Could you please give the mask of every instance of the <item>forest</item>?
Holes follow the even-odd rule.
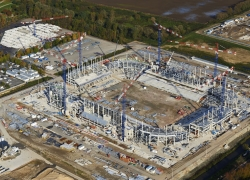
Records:
[[[198,29],[204,26],[203,24],[186,22],[178,21],[158,16],[152,17],[152,15],[139,12],[120,9],[98,5],[81,0],[62,0],[58,1],[48,0],[13,0],[12,11],[13,14],[22,18],[29,17],[33,17],[36,19],[64,15],[68,15],[69,18],[49,22],[60,26],[64,28],[78,32],[85,32],[89,35],[95,36],[107,40],[115,42],[119,41],[119,43],[126,43],[135,40],[146,42],[153,45],[157,45],[157,27],[153,25],[152,19],[156,18],[156,22],[161,24],[168,28],[170,28],[179,34],[184,35],[190,32]],[[166,32],[162,32],[162,43],[165,43],[167,38],[174,40],[175,36],[170,35]]]
[[[110,41],[122,43],[127,43],[133,40],[141,41],[153,45],[157,45],[157,27],[153,25],[153,20],[155,19],[157,23],[161,24],[166,27],[173,30],[179,34],[184,35],[184,36],[196,30],[206,26],[209,24],[204,24],[192,22],[177,21],[166,17],[158,16],[151,17],[152,15],[140,12],[127,10],[116,8],[93,4],[84,0],[17,0],[12,0],[12,5],[11,9],[6,9],[0,12],[0,28],[24,18],[33,18],[37,19],[64,15],[68,15],[69,18],[52,21],[48,22],[76,32],[85,32],[89,35],[95,36]],[[210,23],[219,22],[236,14],[238,14],[250,9],[250,0],[246,0],[228,8],[227,11],[218,14],[216,18]],[[179,39],[174,36],[164,31],[162,33],[162,44],[166,44],[168,40]]]

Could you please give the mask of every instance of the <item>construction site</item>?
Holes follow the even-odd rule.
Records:
[[[119,143],[124,143],[140,156],[147,159],[149,158],[154,159],[162,166],[167,168],[197,151],[204,146],[208,145],[211,140],[217,136],[229,130],[235,129],[240,122],[250,116],[250,110],[249,97],[246,98],[237,87],[235,79],[231,78],[233,68],[225,70],[217,69],[214,76],[214,69],[207,69],[206,66],[197,66],[182,62],[176,61],[172,52],[162,51],[161,59],[168,59],[165,61],[161,61],[157,66],[157,52],[152,51],[145,48],[135,53],[120,55],[113,59],[108,59],[79,64],[73,69],[69,70],[66,76],[66,83],[62,82],[43,83],[35,92],[24,99],[18,101],[28,106],[32,106],[37,112],[42,112],[50,117],[60,114],[65,116],[71,121],[75,123],[84,125],[86,131],[89,131],[89,127],[93,128],[96,133],[101,134]],[[141,153],[142,148],[144,153]]]
[[[100,152],[127,163],[137,164],[149,174],[163,174],[162,168],[168,169],[178,162],[195,153],[204,147],[208,147],[211,141],[227,131],[232,131],[238,127],[241,122],[250,117],[250,97],[247,93],[249,88],[243,88],[242,83],[246,86],[249,82],[248,76],[238,77],[234,72],[234,68],[218,64],[218,44],[215,53],[216,59],[214,63],[209,63],[197,58],[190,59],[174,52],[162,50],[160,42],[161,32],[168,29],[156,23],[155,24],[158,28],[159,37],[158,41],[159,45],[158,49],[142,44],[138,44],[137,48],[129,50],[121,54],[116,54],[117,45],[112,58],[103,59],[103,55],[107,53],[99,47],[103,54],[92,58],[83,58],[82,49],[82,42],[89,37],[86,34],[65,47],[65,51],[61,53],[62,48],[56,47],[59,53],[63,72],[62,80],[54,80],[40,84],[27,95],[10,104],[8,109],[13,109],[6,112],[8,129],[25,131],[25,136],[30,136],[29,130],[22,130],[26,127],[37,129],[38,135],[42,142],[46,141],[46,145],[53,145],[58,148],[72,152],[83,149],[87,155],[92,153],[91,148],[86,148],[89,144]],[[113,176],[118,176],[126,179],[132,176],[126,174],[124,169],[118,171],[107,164],[101,168]],[[73,161],[81,166],[91,166],[99,161],[107,162],[96,155],[95,160],[79,157]],[[79,61],[74,60],[74,66],[68,67],[69,62],[64,55],[73,51],[78,43]],[[132,157],[126,153],[132,153],[137,156],[151,161],[152,165]],[[147,179],[137,174],[137,179]],[[73,137],[76,141],[61,137]],[[117,149],[111,148],[108,144],[114,145]],[[98,42],[94,42],[93,46],[97,46]],[[82,134],[86,135],[83,139]]]
[[[246,14],[245,16],[241,16],[234,19],[231,19],[224,22],[219,25],[213,27],[205,31],[204,32],[209,35],[213,36],[217,36],[233,40],[247,44],[249,44],[249,38],[250,40],[249,31],[250,31],[249,26],[249,16],[250,14]]]

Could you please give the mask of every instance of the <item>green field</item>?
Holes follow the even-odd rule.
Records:
[[[5,9],[11,9],[12,4],[11,0],[5,0],[2,2],[0,2],[0,11],[4,10]]]

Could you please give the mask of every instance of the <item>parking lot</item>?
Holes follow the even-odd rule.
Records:
[[[2,91],[6,89],[5,85],[3,84],[7,84],[11,87],[17,86],[18,85],[24,82],[24,81],[18,79],[13,77],[11,77],[5,73],[7,71],[5,70],[20,69],[20,66],[15,64],[11,62],[7,62],[5,63],[1,63],[0,66],[0,91]]]
[[[68,43],[66,43],[58,47],[61,52],[60,53],[56,47],[54,47],[54,48],[42,51],[40,57],[38,56],[27,58],[23,61],[31,63],[42,67],[48,65],[59,71],[61,70],[61,60],[63,56],[67,59],[68,63],[68,67],[70,67],[69,63],[70,65],[72,62],[72,68],[74,63],[78,63],[79,61],[79,44],[77,40],[76,41],[72,41]],[[114,53],[116,49],[117,50],[120,50],[124,48],[123,45],[121,45],[93,37],[89,36],[86,36],[82,41],[81,45],[83,61],[86,62],[89,60],[91,60],[106,54]],[[42,57],[43,59],[39,58]]]

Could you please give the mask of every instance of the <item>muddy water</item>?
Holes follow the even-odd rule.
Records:
[[[211,19],[215,17],[217,13],[221,12],[226,10],[228,6],[230,6],[241,1],[242,0],[152,0],[114,0],[88,0],[88,1],[106,5],[117,7],[145,12],[154,14],[161,15],[176,19],[188,21],[206,22]]]

